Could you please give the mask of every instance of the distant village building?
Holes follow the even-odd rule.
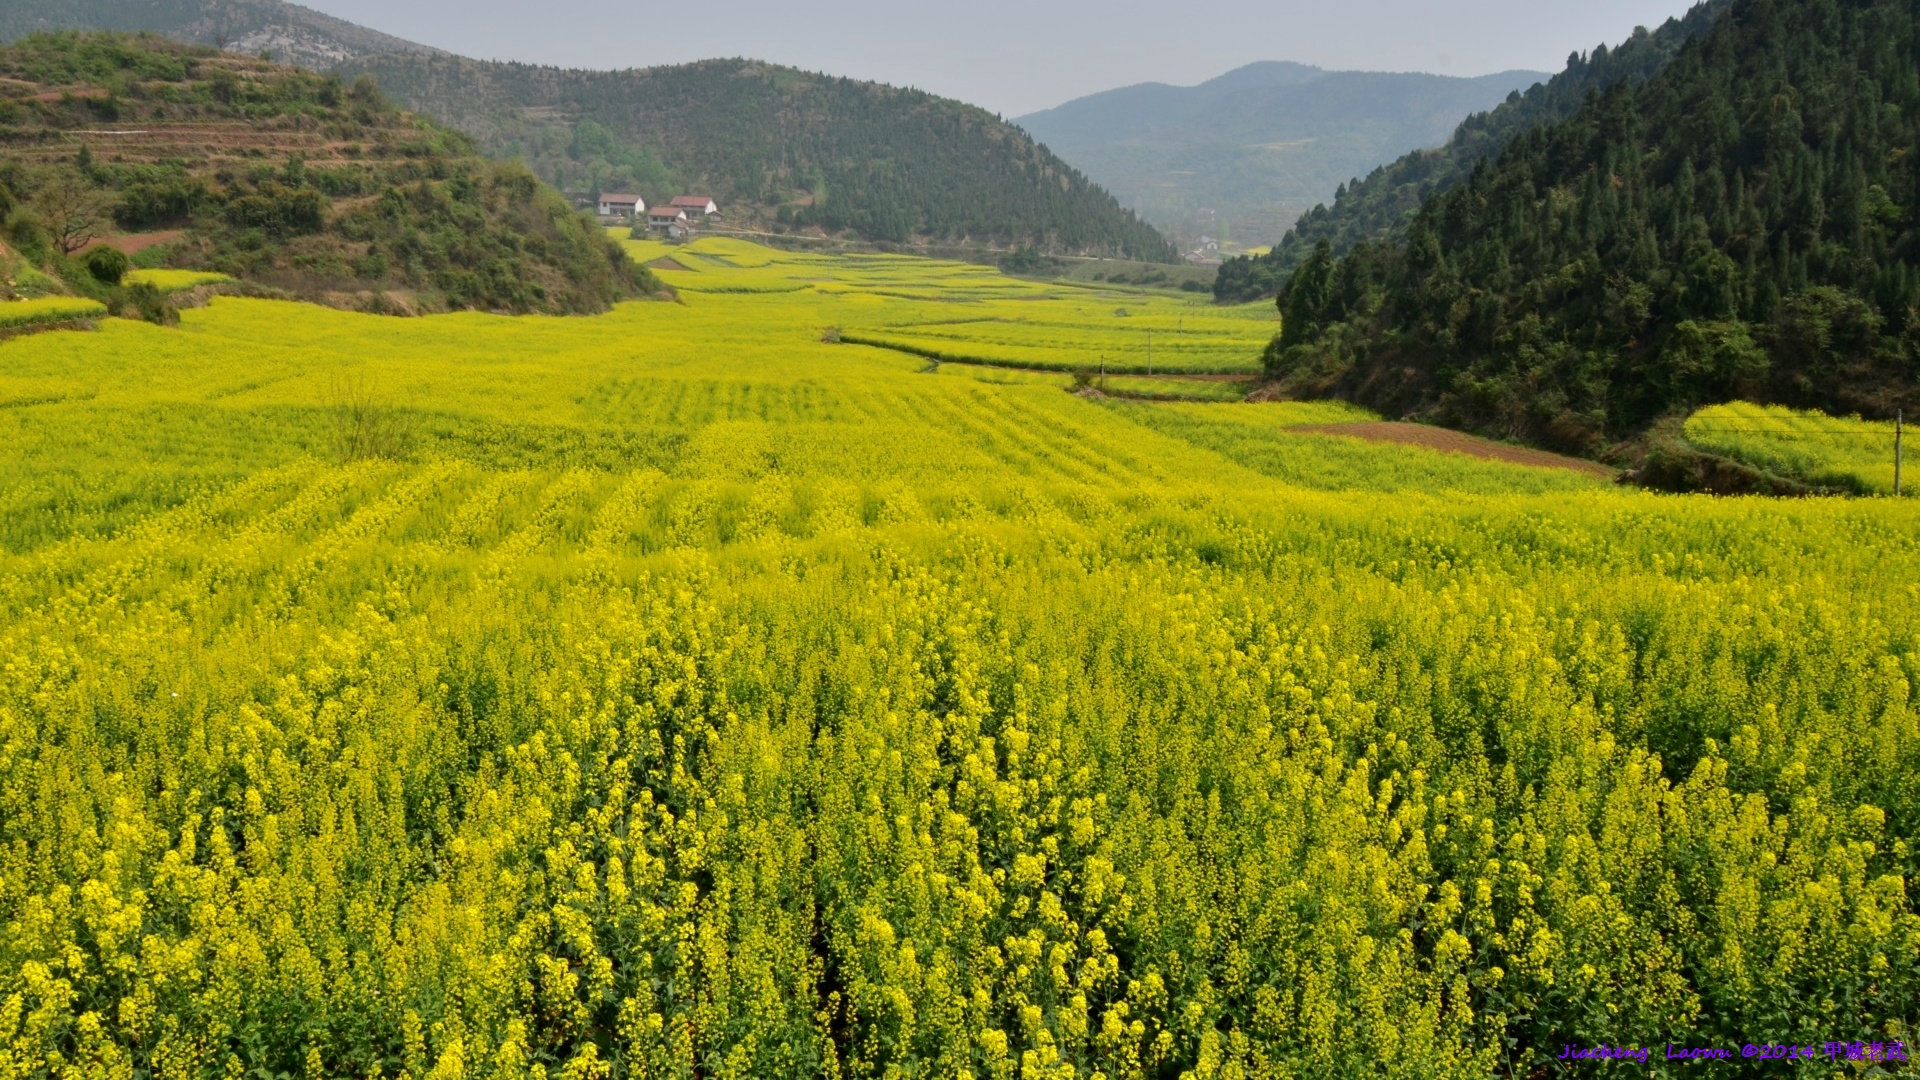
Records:
[[[671,206],[687,212],[689,218],[719,216],[719,210],[714,200],[706,196],[678,196],[671,201]]]
[[[675,207],[658,207],[647,212],[648,225],[655,231],[665,235],[671,239],[684,238],[690,229],[686,211]]]
[[[646,206],[641,196],[633,194],[605,193],[600,196],[598,212],[600,216],[632,218],[646,211]]]

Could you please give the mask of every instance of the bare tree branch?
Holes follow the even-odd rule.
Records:
[[[33,207],[63,255],[70,256],[105,235],[109,223],[106,198],[76,169],[59,165],[39,174],[37,188],[31,200]]]

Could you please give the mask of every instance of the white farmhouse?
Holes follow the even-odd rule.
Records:
[[[685,211],[690,218],[705,218],[711,216],[717,216],[719,212],[717,204],[710,196],[677,196],[671,202],[671,206]]]
[[[599,216],[606,217],[633,218],[646,211],[646,206],[641,196],[633,194],[615,193],[603,193],[599,200]]]
[[[657,207],[647,212],[648,225],[653,229],[671,236],[677,232],[683,236],[689,224],[686,211],[675,207]]]

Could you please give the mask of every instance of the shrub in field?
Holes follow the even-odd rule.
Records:
[[[123,253],[110,247],[103,246],[95,248],[86,255],[85,262],[86,269],[96,280],[105,285],[114,286],[119,285],[130,269],[129,261]]]

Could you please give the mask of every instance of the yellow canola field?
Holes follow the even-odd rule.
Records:
[[[880,346],[935,360],[1026,368],[1134,373],[1213,373],[1258,375],[1260,351],[1278,329],[1278,314],[1267,302],[1223,309],[1197,298],[1170,293],[1069,282],[1046,284],[1008,277],[989,267],[884,254],[836,255],[779,251],[734,238],[716,237],[676,246],[656,241],[626,241],[633,258],[653,266],[663,279],[685,294],[791,294],[836,319],[833,327],[843,341]]]
[[[932,306],[1039,288],[944,264],[817,258],[805,289],[697,289],[685,283],[708,272],[745,285],[796,274],[786,254],[703,241],[673,254],[733,261],[677,273],[680,301],[626,304],[602,318],[382,317],[220,296],[170,329],[125,321],[0,341],[0,1053],[7,1075],[535,1078],[1548,1076],[1568,1044],[1652,1047],[1649,1075],[1683,1075],[1663,1045],[1907,1043],[1920,988],[1913,856],[1920,833],[1920,551],[1910,502],[1678,498],[1620,489],[1591,478],[1295,431],[1366,415],[1336,404],[1146,403],[1076,395],[1067,376],[963,367],[831,339],[831,327],[904,325]]]
[[[106,315],[106,307],[95,301],[76,297],[53,296],[0,302],[0,330],[32,326],[37,324],[94,318]]]

